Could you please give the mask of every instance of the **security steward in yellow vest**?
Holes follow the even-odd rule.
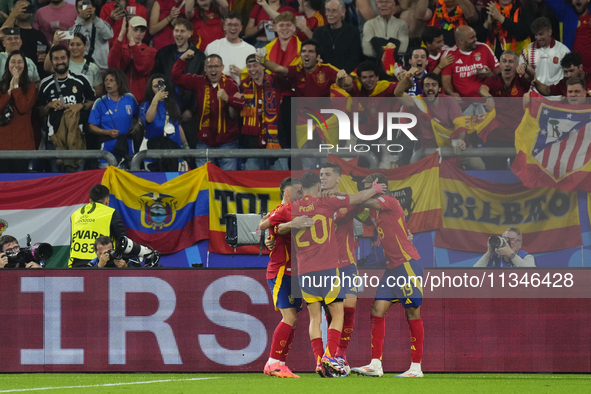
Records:
[[[110,190],[103,185],[94,185],[89,192],[90,202],[73,213],[71,217],[71,246],[69,263],[69,267],[88,267],[91,260],[96,257],[94,248],[95,240],[101,236],[108,236],[114,241],[122,236],[126,236],[126,229],[121,216],[115,209],[108,206]]]

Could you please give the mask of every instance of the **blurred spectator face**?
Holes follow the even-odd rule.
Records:
[[[458,47],[462,50],[467,51],[465,52],[470,52],[476,49],[476,40],[477,42],[476,35],[474,29],[470,28],[469,29],[466,33],[464,39],[460,40],[458,40]]]
[[[451,7],[455,7],[457,4],[457,0],[444,0],[444,3],[448,9]]]
[[[3,40],[3,44],[5,48],[5,53],[10,53],[16,50],[20,50],[22,43],[21,37],[16,35],[8,35],[10,36],[5,36]]]
[[[283,40],[287,40],[291,38],[295,33],[296,31],[296,26],[291,22],[287,21],[283,21],[276,24],[275,27],[276,30],[280,39]]]
[[[29,13],[22,13],[17,16],[17,20],[22,21],[28,21],[31,16],[31,14]],[[20,0],[16,2],[15,5],[21,3],[25,3],[28,5],[32,4],[27,0]]]
[[[174,28],[173,37],[174,35],[175,42],[178,47],[181,47],[185,45],[189,40],[192,37],[193,33],[187,29],[184,25],[180,24],[177,24]]]
[[[10,60],[9,65],[9,70],[17,70],[20,75],[24,69],[25,59],[19,54],[17,55],[13,55]]]
[[[509,243],[513,252],[517,253],[520,249],[522,244],[521,236],[515,232],[513,231],[506,231],[501,235],[509,239]]]
[[[257,79],[261,78],[264,74],[264,70],[265,70],[264,66],[258,62],[254,61],[252,61],[247,63],[247,69],[249,74],[253,79]]]
[[[512,1],[514,0],[499,0],[499,4],[503,7],[504,7],[514,2]]]
[[[224,67],[222,62],[220,58],[214,57],[206,59],[205,68],[205,74],[209,81],[213,84],[218,83],[221,79],[223,68]]]
[[[538,46],[543,48],[548,46],[551,44],[552,36],[552,30],[550,29],[546,29],[537,32],[534,34],[535,40],[538,45]]]
[[[158,85],[162,80],[164,83],[164,79],[162,78],[154,78],[152,81],[152,85],[153,93],[155,94],[159,92],[160,90],[158,86]]]
[[[301,48],[301,58],[304,70],[313,70],[316,66],[318,62],[318,55],[316,49],[314,45],[306,45]]]
[[[441,91],[441,87],[439,86],[438,81],[434,80],[430,78],[426,78],[424,79],[423,80],[423,89],[426,101],[431,102],[435,101],[438,97]]]
[[[20,247],[18,243],[19,242],[11,242],[3,245],[2,250],[2,252],[9,252],[16,253],[20,252]]]
[[[345,16],[345,11],[341,9],[340,5],[338,1],[331,1],[326,4],[325,9],[326,16],[327,20],[330,25],[337,25],[342,22],[342,21]]]
[[[573,77],[584,78],[585,76],[583,65],[575,66],[576,65],[571,65],[571,66],[567,68],[563,67],[563,70],[565,77],[569,78]]]
[[[442,34],[441,36],[434,39],[432,43],[426,45],[427,50],[431,53],[439,54],[442,50],[444,45],[444,37]]]
[[[393,7],[394,3],[393,0],[379,0],[376,2],[377,6],[379,15],[384,18],[392,16],[393,12]]]
[[[60,50],[62,51],[57,51],[53,52],[51,60],[54,70],[59,74],[63,74],[67,72],[69,67],[69,58],[65,50]]]
[[[211,4],[211,0],[197,0],[196,2],[199,7],[205,10],[209,10]]]
[[[71,53],[71,57],[78,58],[84,55],[86,48],[82,41],[79,37],[75,37],[69,41],[69,48]]]
[[[86,2],[91,4],[84,4],[83,6],[83,0],[78,0],[76,3],[77,12],[79,17],[86,19],[90,18],[91,16],[95,14],[95,9],[91,2],[90,1]]]
[[[112,243],[110,243],[106,245],[102,245],[99,243],[97,243],[97,246],[95,252],[97,257],[100,257],[104,253],[110,250],[114,249]]]
[[[574,85],[567,85],[567,100],[568,104],[575,105],[582,105],[586,104],[586,92],[584,88],[579,83]]]
[[[104,83],[105,89],[108,94],[117,95],[118,95],[119,91],[118,89],[118,85],[113,75],[109,74],[107,74],[104,79]]]
[[[424,49],[420,48],[421,49],[415,49],[412,53],[412,55],[410,61],[410,65],[419,69],[420,72],[424,72],[426,66],[428,62],[427,55]]]
[[[140,44],[142,43],[145,36],[147,29],[142,26],[132,27],[132,36],[136,44]]]
[[[518,67],[518,59],[514,56],[510,54],[503,54],[500,59],[501,67],[501,73],[503,78],[511,78],[515,76],[517,65]]]
[[[589,0],[572,0],[572,5],[575,11],[578,15],[582,15],[586,10],[587,9],[589,4]]]
[[[375,73],[374,71],[362,71],[360,75],[359,76],[360,81],[364,89],[370,92],[374,90],[379,78],[378,77]]]
[[[224,23],[224,30],[226,39],[231,42],[236,41],[238,38],[239,34],[242,29],[242,23],[239,19],[233,18],[235,19],[226,19]]]

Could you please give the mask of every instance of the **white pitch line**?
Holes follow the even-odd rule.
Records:
[[[31,391],[48,390],[61,389],[82,388],[101,387],[118,386],[140,384],[160,383],[165,382],[171,382],[192,381],[213,379],[217,379],[220,377],[207,377],[203,378],[174,379],[147,381],[132,382],[113,383],[90,385],[69,386],[53,387],[30,388],[22,389],[18,389],[0,390],[0,393],[22,392]]]

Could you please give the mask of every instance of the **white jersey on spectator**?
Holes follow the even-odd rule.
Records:
[[[240,43],[235,44],[231,43],[225,38],[221,38],[210,43],[205,50],[205,55],[208,56],[215,53],[221,57],[224,65],[223,73],[233,78],[239,86],[241,82],[239,75],[230,74],[230,65],[234,65],[243,71],[246,67],[246,58],[250,55],[255,53],[255,47],[242,40]]]
[[[564,76],[560,62],[564,56],[571,51],[565,45],[558,41],[553,40],[548,48],[540,48],[536,42],[531,43],[522,51],[519,64],[527,64],[531,66],[535,69],[537,79],[544,84],[550,86],[558,83]]]

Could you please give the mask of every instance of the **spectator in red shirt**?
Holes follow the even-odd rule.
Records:
[[[125,17],[130,18],[134,16],[139,16],[148,21],[147,9],[144,6],[136,2],[136,0],[113,0],[103,5],[100,12],[100,18],[109,24],[113,30],[113,38],[109,42],[109,46],[111,47],[118,37],[123,23],[126,19]]]
[[[144,18],[137,16],[130,19],[128,23],[129,27],[127,29],[127,24],[123,24],[118,38],[109,53],[108,62],[110,68],[118,68],[124,72],[130,86],[131,94],[135,97],[138,102],[142,102],[144,95],[147,82],[152,70],[154,67],[157,50],[144,44],[143,40],[147,30],[147,23]],[[127,32],[127,42],[124,41]]]
[[[154,37],[153,42],[153,47],[157,50],[174,42],[173,31],[173,25],[178,17],[182,17],[188,20],[192,20],[194,16],[194,8],[195,0],[186,0],[184,11],[180,6],[184,0],[156,0],[153,5],[150,15],[150,20],[149,31],[150,35]]]
[[[196,0],[194,17],[192,21],[195,41],[197,48],[203,51],[211,42],[224,37],[223,24],[222,17],[226,15],[228,11],[228,2],[225,0]]]
[[[427,26],[424,31],[422,37],[423,42],[429,54],[426,70],[428,72],[433,72],[439,75],[445,67],[453,63],[454,60],[453,55],[449,54],[442,56],[443,53],[448,51],[450,48],[445,45],[443,32],[441,29],[431,26]]]
[[[245,30],[245,36],[256,36],[255,48],[262,48],[275,38],[275,29],[273,21],[278,15],[284,12],[289,12],[293,14],[297,14],[297,11],[291,7],[286,5],[286,0],[257,0],[257,4],[253,8]],[[266,33],[267,29],[273,37],[268,37]]]
[[[297,34],[301,41],[304,41],[313,37],[313,31],[318,27],[326,25],[326,20],[323,14],[324,7],[323,0],[299,0],[300,7],[299,8],[299,12],[303,14],[296,17],[296,25],[299,30],[298,30]]]
[[[238,149],[239,128],[236,120],[240,112],[244,107],[244,99],[240,96],[238,86],[232,78],[222,73],[224,67],[222,59],[219,55],[213,54],[206,57],[205,64],[205,75],[183,74],[183,71],[187,65],[189,59],[194,56],[194,51],[189,48],[174,65],[172,73],[172,81],[181,88],[194,90],[197,95],[197,102],[203,104],[197,106],[195,115],[199,121],[197,149]],[[237,159],[218,159],[219,167],[223,170],[237,170]],[[206,158],[196,160],[196,166],[203,166],[206,162]]]
[[[580,54],[574,51],[565,55],[561,61],[561,65],[564,73],[564,77],[559,83],[549,86],[542,83],[536,79],[534,81],[535,87],[539,93],[545,96],[567,96],[567,81],[572,77],[580,78],[586,81],[586,86],[591,86],[591,74],[584,71],[583,60]],[[589,90],[587,90],[587,94],[589,94]]]
[[[524,110],[521,104],[522,100],[514,100],[517,98],[521,98],[529,91],[535,72],[532,67],[524,64],[518,66],[519,57],[514,51],[506,50],[501,56],[501,73],[488,78],[479,89],[479,95],[486,98],[487,113],[496,108],[496,116],[499,126],[481,139],[492,147],[513,147],[515,142],[515,131],[519,125],[524,114]],[[507,168],[507,157],[495,157],[493,158],[483,158],[488,170],[502,170]],[[495,97],[503,99],[494,100]]]
[[[478,97],[478,90],[483,80],[492,76],[500,72],[499,63],[492,51],[486,44],[477,43],[475,30],[467,26],[461,26],[456,29],[456,38],[457,46],[449,50],[446,54],[450,54],[454,56],[454,62],[443,70],[442,75],[443,88],[447,95],[455,97]]]

